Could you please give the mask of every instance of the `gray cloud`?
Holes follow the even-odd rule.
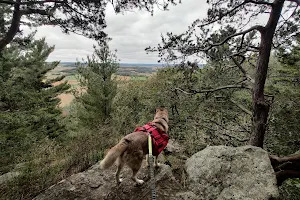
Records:
[[[113,40],[109,43],[112,50],[117,49],[117,55],[121,62],[146,63],[155,63],[158,59],[156,54],[148,54],[143,50],[148,46],[156,46],[160,41],[160,35],[170,31],[176,33],[180,33],[186,30],[187,26],[191,24],[195,19],[204,17],[206,15],[207,5],[205,0],[184,0],[182,4],[174,7],[172,6],[169,11],[155,10],[154,16],[151,16],[149,12],[143,11],[126,12],[124,15],[120,14],[116,15],[113,10],[112,6],[109,4],[106,12],[106,18],[108,27],[105,30]],[[62,33],[58,27],[43,26],[38,28],[37,38],[45,37],[49,45],[55,45],[55,51],[49,56],[49,61],[59,60],[64,61],[76,61],[76,58],[80,60],[88,55],[91,55],[93,51],[92,45],[96,42],[78,35],[72,34],[67,35]],[[31,30],[24,27],[24,32],[27,33]]]

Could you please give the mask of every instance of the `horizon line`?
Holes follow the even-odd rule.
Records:
[[[140,63],[134,62],[119,62],[119,64],[150,64],[148,65],[152,64],[159,65],[164,65],[168,63],[152,63],[144,62],[146,63],[142,62],[138,62]],[[58,61],[61,63],[75,63],[78,61]],[[198,63],[198,65],[205,65],[205,63]],[[45,61],[48,62],[56,62],[54,61]]]

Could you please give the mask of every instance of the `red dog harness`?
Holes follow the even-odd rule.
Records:
[[[138,127],[133,131],[138,132],[144,132],[147,134],[151,134],[152,141],[153,147],[153,154],[154,156],[158,156],[161,152],[166,147],[168,143],[169,137],[165,132],[157,128],[154,123],[150,122],[145,125],[141,127]]]

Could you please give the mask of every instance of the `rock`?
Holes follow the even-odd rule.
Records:
[[[116,167],[115,166],[110,169],[104,171],[99,168],[99,164],[92,166],[89,170],[73,175],[70,177],[49,188],[43,193],[35,197],[34,200],[111,200],[115,199],[138,200],[142,200],[151,199],[150,182],[148,176],[148,168],[144,166],[138,173],[138,177],[146,181],[143,186],[138,186],[130,179],[132,171],[125,166],[121,173],[123,181],[119,186],[116,185],[115,176]],[[155,171],[157,199],[164,200],[181,200],[181,197],[176,196],[176,193],[181,192],[181,186],[174,178],[170,167],[162,164],[160,168]]]
[[[277,199],[279,195],[276,183],[276,178],[268,156],[268,153],[260,148],[251,146],[245,146],[236,148],[223,146],[210,146],[195,154],[190,158],[186,160],[185,167],[186,173],[179,173],[174,170],[175,165],[172,166],[174,174],[176,174],[178,180],[182,180],[183,186],[175,179],[172,173],[172,168],[167,165],[161,164],[161,167],[155,171],[156,187],[157,199],[162,200],[224,200],[228,199],[235,200],[266,200]],[[116,185],[115,176],[116,166],[106,170],[100,170],[99,164],[95,165],[88,170],[71,176],[50,187],[44,192],[33,199],[36,200],[121,200],[146,200],[151,199],[151,187],[148,175],[148,169],[144,163],[142,168],[138,174],[138,178],[142,178],[145,182],[142,186],[137,186],[130,178],[132,172],[129,168],[125,167],[121,173],[123,181],[119,186]]]
[[[4,183],[8,182],[21,175],[21,172],[15,171],[11,172],[9,172],[4,174],[0,176],[0,184],[6,184]]]
[[[180,192],[176,194],[177,198],[181,200],[195,200],[199,199],[197,196],[197,195],[190,191],[186,191],[188,192]]]
[[[168,143],[165,149],[164,150],[165,153],[179,153],[183,151],[183,149],[179,143],[174,140],[170,139],[168,142]]]
[[[218,146],[210,146],[195,154],[186,161],[187,182],[189,190],[198,196],[198,200],[224,200],[228,199],[235,200],[264,200],[277,199],[279,196],[278,189],[276,185],[276,178],[268,156],[267,152],[260,148],[251,146],[236,147]]]

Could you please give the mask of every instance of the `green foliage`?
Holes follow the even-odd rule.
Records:
[[[247,141],[250,117],[248,113],[243,113],[237,105],[232,103],[229,98],[234,99],[236,103],[242,104],[246,107],[251,107],[249,91],[221,91],[215,94],[217,98],[212,93],[186,94],[180,90],[201,90],[213,88],[223,83],[229,83],[235,78],[233,72],[223,69],[217,69],[216,67],[208,66],[202,69],[193,70],[186,68],[177,68],[171,67],[158,70],[157,74],[150,77],[145,81],[132,81],[119,86],[114,102],[115,112],[113,116],[114,124],[122,134],[127,134],[137,126],[152,120],[155,107],[163,106],[168,108],[170,117],[170,130],[169,134],[171,138],[181,142],[185,149],[185,153],[190,155],[202,149],[208,144],[224,144],[236,146],[243,144]],[[223,71],[222,76],[214,70]]]
[[[137,126],[144,122],[144,120],[142,120],[145,109],[144,105],[141,101],[140,92],[144,86],[144,81],[136,81],[132,82],[124,83],[118,85],[118,90],[113,102],[114,111],[112,114],[112,123],[116,129],[121,135],[125,135],[129,133]]]
[[[96,131],[76,130],[76,132],[68,131],[63,140],[53,140],[46,137],[31,148],[31,154],[27,160],[27,162],[23,162],[16,165],[15,169],[11,169],[11,171],[21,173],[16,177],[7,183],[0,186],[0,199],[6,200],[25,199],[31,199],[52,185],[73,174],[85,170],[103,158],[103,149],[108,147],[116,142],[114,138],[108,137],[103,141],[103,135],[108,135],[113,132],[113,128],[107,126],[102,129]],[[23,153],[28,153],[27,151]]]
[[[103,123],[107,123],[111,116],[112,108],[112,101],[116,94],[117,87],[117,83],[112,79],[112,75],[116,72],[119,66],[115,54],[111,53],[107,43],[101,44],[99,43],[100,48],[99,49],[94,46],[95,51],[91,58],[89,56],[86,64],[79,64],[78,70],[80,83],[81,91],[74,90],[75,95],[77,103],[77,115],[82,126],[86,126],[90,128],[95,128],[99,127],[103,125]]]
[[[27,50],[23,51],[12,48],[5,51],[0,61],[0,110],[0,122],[1,130],[0,135],[1,137],[0,142],[2,147],[1,154],[2,159],[1,162],[1,173],[4,166],[11,164],[16,163],[25,158],[24,154],[33,146],[35,142],[47,137],[54,138],[62,134],[65,130],[59,121],[61,113],[61,110],[57,108],[59,101],[57,95],[67,90],[69,87],[66,83],[56,86],[50,84],[55,80],[46,80],[46,73],[57,66],[58,62],[50,63],[44,62],[53,50],[53,47],[48,47],[44,39],[33,41],[29,46]]]
[[[253,62],[257,57],[257,27],[243,34],[235,34],[248,26],[248,22],[269,11],[271,6],[248,1],[207,1],[210,6],[207,18],[195,21],[185,33],[177,35],[169,33],[162,40],[162,44],[156,50],[160,52],[160,56],[168,61],[182,61],[191,56],[204,54],[209,62],[202,70],[190,63],[174,68],[160,69],[157,74],[146,79],[140,77],[120,85],[111,77],[117,72],[118,66],[115,54],[110,52],[107,43],[99,43],[100,48],[94,47],[95,52],[85,64],[78,64],[78,74],[81,90],[73,90],[76,100],[68,108],[70,115],[62,119],[61,112],[57,107],[59,100],[55,97],[69,88],[66,83],[53,87],[50,83],[64,79],[60,76],[54,80],[47,80],[45,74],[58,65],[44,62],[53,49],[45,44],[44,40],[32,42],[32,35],[22,39],[18,33],[10,48],[3,49],[0,64],[0,126],[4,127],[0,132],[1,156],[1,173],[13,170],[21,171],[21,175],[0,189],[0,196],[6,199],[30,198],[59,180],[71,174],[85,169],[102,158],[104,149],[116,143],[121,135],[129,134],[137,126],[152,120],[155,108],[161,106],[167,107],[170,114],[170,137],[181,143],[186,155],[190,155],[210,145],[225,145],[238,146],[244,144],[248,141],[251,124],[251,77],[254,73]],[[299,47],[294,47],[288,53],[283,50],[279,64],[274,58],[265,92],[274,96],[268,130],[267,147],[272,153],[284,155],[292,153],[300,148],[298,120],[300,116],[299,110]],[[39,26],[45,24],[59,25],[65,32],[75,32],[93,38],[102,39],[107,35],[101,30],[105,27],[104,8],[107,2],[99,1],[78,1],[64,3],[40,3],[36,10],[36,1],[22,1],[22,11],[32,11],[24,16],[31,20],[27,25]],[[286,37],[297,35],[299,24],[297,22],[298,12],[279,23],[275,43],[293,44]],[[17,6],[7,0],[7,5],[0,8],[0,35],[7,33],[12,15]],[[153,6],[156,2],[144,0],[115,3],[116,13],[127,8],[138,7],[153,11]],[[297,199],[299,180],[290,180],[280,190],[286,198]],[[176,1],[167,1],[162,4],[164,9]],[[213,28],[214,23],[223,24],[219,31]],[[284,7],[283,14],[294,6],[292,2],[290,7]],[[24,166],[18,169],[15,164]]]
[[[300,196],[300,179],[290,179],[286,181],[285,181],[281,187],[279,187],[280,195],[282,199],[287,200],[298,200]]]
[[[156,47],[147,47],[145,51],[159,51],[160,61],[173,62],[171,61],[184,62],[195,56],[210,60],[218,60],[222,61],[229,60],[233,57],[238,58],[242,57],[246,58],[256,53],[258,48],[261,44],[259,43],[261,34],[257,33],[263,28],[268,29],[269,27],[257,20],[265,16],[266,12],[270,14],[275,5],[282,5],[283,1],[279,1],[256,3],[255,1],[235,0],[210,0],[206,2],[208,9],[205,17],[201,19],[195,19],[193,23],[186,30],[181,33],[168,32],[161,37],[161,43]],[[274,46],[281,46],[287,49],[295,41],[295,36],[299,35],[299,20],[300,12],[297,8],[297,2],[290,2],[290,6],[284,6],[277,16],[281,15],[288,20],[281,20],[278,22],[277,29],[274,34]],[[261,25],[260,27],[251,25]],[[293,13],[291,16],[287,13]],[[244,60],[242,63],[248,61]]]
[[[300,107],[299,103],[300,99],[300,53],[299,42],[292,50],[290,53],[279,54],[280,58],[280,63],[274,63],[272,67],[273,67],[270,77],[270,81],[268,85],[267,90],[274,95],[274,101],[272,111],[272,116],[270,122],[271,128],[269,136],[268,146],[273,153],[279,155],[288,155],[294,153],[300,149],[300,127],[298,122],[300,117]]]

